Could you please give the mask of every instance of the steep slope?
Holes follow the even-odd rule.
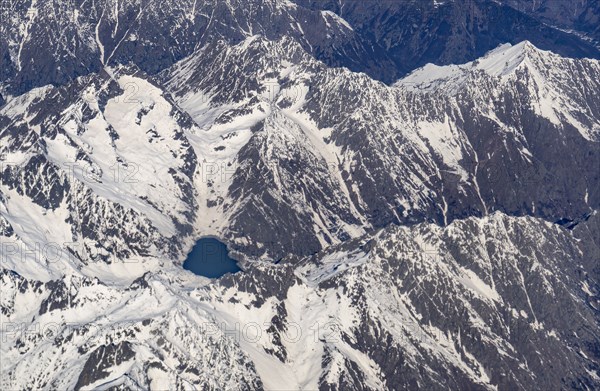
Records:
[[[513,8],[489,0],[461,1],[412,0],[399,2],[394,0],[376,2],[355,0],[331,1],[291,0],[169,0],[165,1],[143,0],[49,0],[16,0],[1,2],[0,10],[0,95],[16,95],[47,84],[63,85],[76,77],[99,71],[105,65],[117,65],[132,62],[147,73],[153,74],[163,70],[202,47],[223,41],[234,45],[253,35],[260,34],[272,40],[288,37],[293,39],[314,56],[330,66],[341,66],[366,73],[376,79],[391,83],[403,75],[429,62],[438,64],[461,63],[475,59],[502,43],[529,40],[537,46],[566,56],[600,58],[600,49],[576,35],[553,28]],[[592,14],[585,19],[592,27],[595,19]]]
[[[390,227],[372,235],[332,249],[298,264],[256,264],[252,269],[206,284],[206,280],[172,267],[145,275],[131,284],[115,286],[73,275],[44,283],[2,269],[2,320],[3,324],[2,377],[7,388],[22,389],[24,377],[33,388],[106,388],[120,385],[129,389],[191,389],[200,383],[207,389],[452,389],[544,390],[560,387],[592,390],[599,383],[600,360],[597,302],[598,280],[584,279],[585,265],[598,262],[598,252],[589,252],[574,232],[530,217],[515,218],[496,213],[486,218],[456,221],[444,228],[425,223],[412,227]]]
[[[314,253],[324,246],[363,232],[358,224],[363,218],[354,208],[347,192],[338,192],[344,182],[337,172],[334,154],[327,152],[325,144],[318,134],[311,134],[309,129],[312,125],[295,117],[296,112],[291,99],[297,99],[298,108],[302,103],[300,94],[307,89],[300,85],[282,85],[282,78],[293,75],[295,84],[300,82],[295,76],[305,64],[312,67],[320,66],[293,41],[271,42],[257,35],[231,48],[218,47],[201,51],[178,64],[162,76],[167,86],[176,97],[179,104],[190,112],[205,134],[216,139],[214,160],[206,162],[216,168],[207,202],[220,210],[221,217],[216,223],[221,225],[220,232],[231,236],[232,244],[239,239],[246,255],[270,255],[277,258],[285,254],[284,249],[294,253]],[[244,138],[244,145],[227,146],[227,141],[232,138]],[[225,88],[219,87],[220,79],[233,81]],[[283,100],[290,100],[285,111],[278,105]]]
[[[598,47],[600,46],[600,4],[593,0],[585,0],[576,2],[572,2],[567,0],[546,0],[531,2],[524,0],[501,0],[501,2],[507,4],[516,9],[543,21],[552,26],[557,26],[566,30],[576,32],[588,39]]]
[[[184,135],[184,131],[193,131],[194,125],[188,115],[178,110],[166,95],[141,73],[133,69],[121,68],[83,77],[64,87],[36,89],[7,103],[0,112],[0,127],[2,166],[0,187],[2,194],[0,213],[9,228],[7,244],[2,251],[8,255],[9,268],[22,273],[26,271],[40,275],[57,270],[49,265],[56,260],[64,270],[85,268],[91,276],[103,275],[107,264],[115,262],[121,266],[120,270],[112,269],[110,273],[114,278],[140,275],[150,266],[141,263],[159,263],[166,259],[181,258],[186,235],[192,233],[196,214],[194,180],[199,158]],[[48,250],[35,252],[40,248]]]
[[[398,83],[400,87],[426,94],[442,94],[456,102],[459,114],[467,123],[465,127],[480,157],[498,185],[512,181],[518,183],[519,189],[509,190],[514,194],[498,194],[498,186],[483,197],[493,203],[499,201],[511,213],[520,207],[521,201],[508,200],[523,191],[542,198],[524,210],[547,216],[548,211],[538,208],[562,208],[582,202],[588,204],[593,197],[597,197],[599,122],[597,62],[586,60],[574,62],[535,48],[528,41],[514,46],[502,46],[477,61],[459,66],[438,67],[430,65],[414,72]],[[565,178],[569,184],[565,187],[550,185],[558,177]],[[574,165],[556,157],[568,155],[575,159]],[[578,198],[580,201],[553,202],[561,197]],[[575,166],[580,175],[574,177],[570,175]],[[496,138],[490,134],[499,131],[505,135]],[[585,215],[585,207],[580,209],[579,216]],[[546,192],[546,196],[535,193],[539,190]],[[520,159],[511,167],[510,161]],[[561,144],[555,144],[554,140],[561,140]]]
[[[371,57],[355,60],[357,55],[349,51],[342,52],[348,54],[342,57],[333,55],[316,53],[328,65],[345,66],[355,71],[365,72],[374,78],[390,84],[407,73],[428,63],[441,65],[465,63],[480,57],[500,44],[508,42],[514,44],[527,39],[540,48],[571,57],[599,58],[599,47],[586,36],[582,38],[578,32],[565,31],[568,27],[564,25],[548,24],[544,11],[550,9],[553,14],[566,19],[576,16],[585,6],[585,0],[576,3],[559,0],[538,1],[514,0],[406,0],[402,1],[392,0],[373,1],[351,0],[293,0],[298,4],[314,10],[322,10],[333,13],[344,19],[352,27],[357,41],[372,51]],[[582,30],[590,31],[597,27],[596,6],[592,0],[588,8],[589,12],[582,15]],[[517,3],[522,6],[512,7],[504,4],[513,5]],[[558,11],[567,8],[567,12]]]
[[[460,66],[436,67],[431,64],[406,77],[390,88],[363,75],[327,67],[308,56],[291,39],[274,42],[255,36],[231,48],[218,47],[196,53],[160,75],[176,100],[208,134],[222,134],[223,130],[245,127],[248,141],[243,147],[226,152],[227,182],[212,196],[231,219],[225,234],[243,252],[280,258],[282,247],[309,254],[320,246],[359,235],[362,228],[429,221],[446,224],[456,218],[485,215],[497,209],[513,215],[537,215],[552,221],[578,219],[598,206],[598,137],[600,126],[598,60],[568,60],[525,43],[513,46],[502,46],[476,62]],[[261,244],[235,242],[241,231],[258,240]],[[279,227],[290,227],[296,237],[281,237]],[[233,81],[224,89],[219,89],[220,79]],[[573,156],[559,161],[556,156]],[[574,169],[582,175],[569,175]]]
[[[97,195],[138,214],[131,226],[161,233],[152,238],[178,238],[165,247],[169,259],[178,259],[193,235],[222,235],[242,257],[280,259],[288,254],[308,255],[381,226],[429,221],[444,225],[459,217],[482,216],[497,210],[513,215],[535,215],[551,221],[575,221],[599,206],[598,184],[600,112],[599,61],[565,59],[525,43],[496,49],[480,60],[462,66],[437,67],[430,65],[389,87],[360,74],[341,69],[331,69],[311,57],[293,40],[270,41],[255,35],[234,46],[223,44],[205,47],[160,75],[158,82],[132,67],[117,67],[118,83],[110,73],[93,74],[61,88],[40,89],[9,101],[2,110],[3,125],[4,185],[47,209],[58,210],[64,197],[73,197],[69,174],[74,173],[78,193],[88,192],[84,204]],[[87,216],[89,205],[69,205],[69,221],[58,243],[71,242],[69,230],[94,239],[98,226],[79,227],[76,216]],[[26,182],[10,163],[27,166],[25,172],[51,172]],[[122,257],[153,254],[148,245],[140,243],[134,251],[123,250]],[[119,245],[133,242],[122,237],[109,246],[113,255]],[[98,214],[112,220],[112,213]]]
[[[252,35],[261,34],[273,40],[288,36],[298,41],[308,50],[319,42],[325,41],[334,46],[339,42],[360,52],[364,50],[354,45],[347,26],[344,22],[298,6],[285,0],[256,0],[248,1],[211,0],[207,1],[185,0],[154,1],[150,0],[121,1],[117,0],[79,0],[61,1],[20,0],[2,3],[3,22],[0,26],[0,82],[7,93],[14,95],[48,84],[63,84],[76,77],[99,71],[103,66],[133,63],[146,72],[152,74],[163,70],[200,47],[220,41],[235,44]]]

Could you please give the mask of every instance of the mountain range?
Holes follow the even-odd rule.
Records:
[[[475,389],[504,390],[595,389],[600,386],[600,219],[600,52],[596,1],[579,1],[573,15],[562,12],[570,3],[542,1],[531,9],[522,1],[188,0],[179,1],[117,0],[24,1],[2,2],[0,32],[0,307],[1,311],[0,382],[2,389],[194,390],[253,389],[284,390]],[[245,271],[214,279],[193,275],[180,267],[197,238],[211,235],[222,239]]]

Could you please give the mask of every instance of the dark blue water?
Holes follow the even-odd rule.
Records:
[[[211,278],[217,278],[222,276],[227,273],[234,273],[241,270],[238,266],[236,261],[228,256],[228,251],[225,244],[214,238],[201,238],[195,245],[183,264],[183,268],[192,272],[195,274]]]

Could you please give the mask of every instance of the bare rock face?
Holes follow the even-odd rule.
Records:
[[[476,59],[502,43],[529,40],[537,46],[566,56],[600,58],[600,49],[588,40],[588,36],[598,41],[597,21],[598,8],[594,1],[580,2],[572,6],[566,1],[541,1],[525,6],[522,0],[464,2],[428,0],[367,2],[356,0],[330,1],[296,0],[292,1],[270,0],[234,1],[214,0],[199,2],[193,0],[156,2],[147,0],[126,1],[102,0],[91,2],[76,0],[63,1],[53,0],[29,4],[22,2],[6,2],[2,6],[3,23],[0,27],[0,79],[12,93],[20,93],[48,84],[63,84],[76,77],[99,71],[105,65],[125,64],[132,62],[149,74],[158,73],[194,52],[200,47],[220,41],[235,44],[252,35],[259,34],[271,40],[291,37],[315,57],[329,65],[367,73],[375,79],[390,83],[409,72],[430,62],[438,64],[462,63]]]
[[[76,390],[94,383],[98,380],[102,379],[110,374],[106,370],[112,366],[117,366],[132,359],[135,355],[135,352],[133,351],[129,342],[124,342],[117,345],[103,345],[92,352],[87,360],[75,386]]]
[[[593,1],[583,1],[573,5],[570,1],[552,0],[531,2],[527,0],[477,1],[461,1],[413,0],[399,2],[394,0],[375,1],[345,0],[295,0],[296,3],[311,9],[324,10],[340,16],[353,27],[354,38],[363,48],[369,48],[369,54],[373,61],[365,61],[353,50],[344,50],[351,55],[340,55],[328,47],[319,47],[317,56],[330,65],[347,67],[355,71],[365,72],[375,79],[390,83],[418,67],[431,63],[440,65],[464,63],[480,57],[500,44],[508,42],[514,44],[528,39],[537,47],[567,56],[599,58],[598,5]]]
[[[536,2],[531,2],[520,0],[506,0],[501,2],[542,21],[551,26],[558,26],[562,28],[577,32],[591,40],[597,47],[600,42],[600,30],[597,23],[600,19],[600,5],[596,2],[592,0],[581,1],[574,3],[562,0],[547,0]]]

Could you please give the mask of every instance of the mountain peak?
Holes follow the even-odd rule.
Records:
[[[470,75],[477,73],[483,73],[495,77],[503,77],[513,74],[515,70],[523,66],[536,68],[539,61],[548,56],[558,56],[550,52],[540,50],[527,40],[514,45],[509,43],[503,44],[492,50],[479,59],[460,65],[453,65],[439,66],[431,63],[414,71],[404,78],[395,83],[396,86],[427,92],[443,90],[452,94],[456,92],[463,86]]]
[[[525,61],[533,56],[539,55],[541,51],[528,41],[523,41],[514,45],[508,44],[504,44],[489,52],[482,58],[466,64],[476,69],[482,70],[493,76],[502,76],[512,73],[520,65]]]

